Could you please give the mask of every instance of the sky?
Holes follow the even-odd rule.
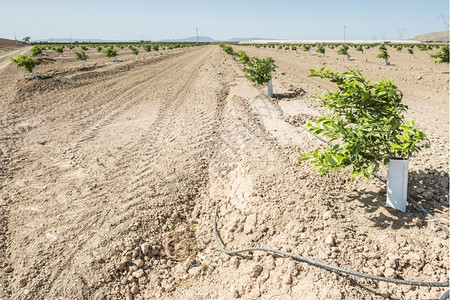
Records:
[[[208,36],[216,40],[225,40],[237,37],[252,37],[276,39],[297,39],[301,40],[314,39],[335,40],[344,38],[344,25],[346,40],[394,40],[410,38],[420,34],[436,31],[445,31],[446,27],[441,15],[445,17],[448,24],[449,8],[449,0],[298,0],[294,1],[280,0],[276,1],[262,0],[228,0],[224,1],[176,0],[119,0],[70,0],[25,0],[1,0],[0,38],[14,39],[14,33],[19,41],[26,36],[30,36],[32,40],[55,38],[82,38],[112,40],[156,40],[180,38],[195,36],[197,27],[199,36]]]

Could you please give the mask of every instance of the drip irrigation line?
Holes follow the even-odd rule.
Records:
[[[245,252],[263,251],[264,252],[273,253],[292,258],[296,260],[304,262],[314,266],[334,272],[346,274],[372,280],[388,282],[389,283],[418,286],[435,287],[449,287],[449,282],[437,282],[415,281],[382,277],[346,269],[321,262],[296,254],[276,249],[267,248],[261,247],[247,248],[235,250],[226,250],[223,246],[219,238],[217,230],[217,216],[219,205],[217,204],[215,209],[213,225],[213,229],[214,237],[220,251],[228,255],[236,255]]]
[[[219,206],[217,203],[215,210],[213,222],[213,233],[216,244],[221,252],[233,256],[241,253],[248,252],[260,251],[269,253],[273,253],[292,258],[295,260],[301,261],[320,268],[330,271],[373,280],[397,284],[432,287],[450,287],[450,282],[437,282],[415,281],[383,277],[346,269],[321,262],[296,254],[276,249],[260,247],[256,247],[233,250],[226,250],[222,244],[221,240],[218,235],[217,228],[217,215]],[[420,210],[426,214],[430,218],[435,221],[438,226],[448,235],[450,235],[448,231],[440,222],[413,199],[409,196],[407,196],[408,200],[416,206]],[[301,128],[328,145],[333,146],[333,144],[320,136],[315,135],[303,126],[300,126]],[[450,290],[447,290],[438,300],[444,300],[449,299]],[[374,176],[386,184],[387,184],[387,179],[377,173],[373,173]],[[277,105],[281,113],[285,114],[278,103],[279,99],[275,96]]]

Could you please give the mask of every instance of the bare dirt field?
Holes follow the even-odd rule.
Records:
[[[407,119],[417,118],[418,126],[427,133],[431,146],[410,159],[409,193],[448,228],[448,194],[449,94],[448,65],[438,65],[424,52],[417,51],[414,60],[408,53],[391,50],[390,67],[376,56],[377,48],[363,54],[351,52],[351,62],[328,48],[325,59],[315,52],[277,52],[245,46],[234,46],[235,50],[245,50],[250,56],[273,57],[278,67],[273,82],[277,101],[267,98],[265,87],[254,86],[246,78],[240,66],[215,45],[173,51],[163,55],[141,51],[139,61],[126,49],[120,52],[116,63],[90,48],[85,70],[68,49],[62,57],[51,51],[34,69],[44,80],[34,80],[32,75],[7,63],[0,69],[0,299],[389,299],[438,299],[446,289],[389,284],[333,273],[292,259],[259,252],[231,257],[219,252],[213,236],[214,207],[219,204],[217,229],[227,249],[250,247],[268,247],[288,251],[330,264],[375,275],[414,280],[444,282],[449,280],[449,240],[445,233],[409,203],[405,214],[385,207],[386,186],[376,179],[349,179],[349,169],[320,177],[307,163],[298,163],[297,156],[308,150],[323,147],[323,143],[297,126],[324,111],[313,99],[314,93],[334,88],[333,84],[316,78],[308,78],[309,69],[326,65],[332,69],[360,68],[365,76],[374,80],[391,76],[404,94],[404,101],[409,107]]]

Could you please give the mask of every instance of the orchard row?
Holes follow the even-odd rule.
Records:
[[[118,49],[122,50],[126,47],[135,55],[137,60],[139,56],[139,49],[141,48],[147,52],[149,57],[152,49],[158,54],[162,54],[161,50],[165,53],[174,49],[187,48],[187,47],[204,45],[204,43],[169,43],[171,44],[163,43],[146,43],[122,44],[84,44],[80,45],[68,44],[37,44],[32,47],[31,52],[32,56],[42,58],[42,54],[48,56],[50,50],[62,56],[67,48],[74,53],[76,59],[82,61],[82,67],[85,68],[86,61],[89,57],[86,53],[90,48],[93,49],[109,58],[114,58],[114,62],[117,62]],[[18,68],[22,68],[27,71],[32,73],[36,79],[40,79],[33,70],[36,64],[35,60],[24,53],[15,57],[10,57],[11,62],[17,65]],[[74,49],[78,48],[79,52]]]
[[[350,59],[350,55],[349,51],[351,48],[362,53],[366,50],[375,47],[379,47],[380,52],[377,57],[385,59],[385,63],[389,64],[388,59],[390,56],[388,52],[388,48],[389,46],[389,51],[394,50],[401,52],[404,48],[414,59],[414,53],[416,48],[420,51],[435,51],[434,53],[430,53],[430,57],[434,58],[436,63],[449,63],[449,44],[440,45],[442,44],[388,44],[390,43],[382,44],[355,44],[351,43],[345,44],[325,43],[319,44],[281,44],[269,43],[267,44],[241,44],[245,46],[252,46],[258,48],[268,48],[274,51],[295,51],[298,55],[298,50],[300,49],[310,55],[312,49],[321,54],[325,57],[326,48],[331,49],[338,48],[337,53],[342,55],[346,55],[348,60]]]

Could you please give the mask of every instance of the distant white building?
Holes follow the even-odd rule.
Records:
[[[341,40],[251,40],[247,41],[242,41],[238,44],[270,44],[268,43],[277,44],[319,44],[323,43],[328,44],[374,44],[388,43],[397,44],[421,44],[423,43],[418,41],[412,40],[345,40],[347,41]]]

